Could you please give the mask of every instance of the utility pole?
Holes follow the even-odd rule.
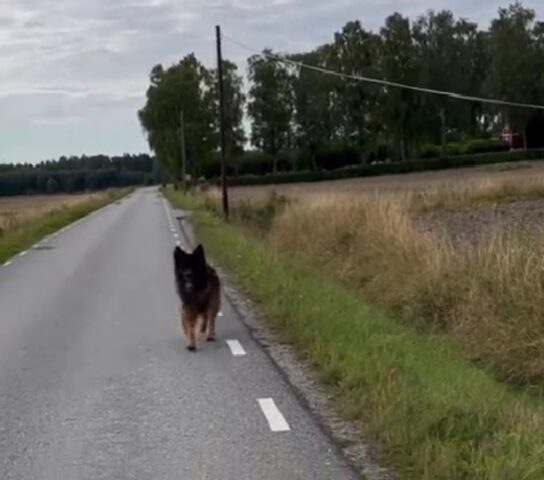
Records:
[[[216,26],[217,58],[218,68],[217,66],[218,76],[220,115],[220,128],[221,150],[221,173],[222,195],[223,211],[225,219],[228,221],[229,217],[229,204],[227,183],[226,174],[226,143],[225,120],[224,90],[223,75],[222,47],[221,42],[221,33],[220,26]]]
[[[441,157],[445,159],[448,155],[447,146],[447,131],[446,118],[446,114],[444,106],[442,106],[439,113],[440,117],[441,125]]]
[[[180,140],[181,148],[182,170],[182,188],[185,193],[187,188],[186,181],[186,154],[185,131],[184,112],[182,108],[180,111]]]

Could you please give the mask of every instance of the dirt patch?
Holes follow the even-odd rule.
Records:
[[[436,210],[419,215],[415,219],[417,227],[423,232],[429,232],[447,235],[453,242],[457,246],[475,245],[487,239],[499,230],[507,233],[516,231],[539,234],[544,234],[544,199],[537,200],[517,201],[476,207],[472,206],[455,207]]]

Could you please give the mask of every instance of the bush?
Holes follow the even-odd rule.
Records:
[[[291,152],[283,151],[278,153],[276,157],[277,169],[278,172],[289,172],[295,170],[294,163],[295,165],[294,158],[294,154]]]
[[[333,145],[322,148],[317,151],[315,158],[316,164],[319,169],[330,170],[334,170],[350,166],[360,164],[360,152],[353,146],[339,144],[341,145]]]
[[[467,141],[468,142],[452,142],[447,144],[447,155],[450,156],[466,155],[482,153],[487,153],[508,151],[509,149],[508,145],[501,140],[485,139],[480,138]],[[440,145],[432,144],[425,144],[418,149],[417,158],[421,159],[434,158],[439,158],[442,154],[442,149]]]
[[[453,156],[460,155],[464,153],[463,148],[463,144],[460,142],[453,142],[447,144],[447,155],[449,156]]]
[[[282,195],[279,195],[273,190],[269,197],[263,202],[256,203],[246,200],[237,203],[236,207],[233,211],[234,218],[243,224],[262,232],[267,232],[270,228],[272,222],[291,202],[288,198]]]
[[[509,146],[504,142],[500,140],[486,139],[475,139],[465,143],[464,147],[462,150],[462,154],[472,154],[492,152],[500,152],[509,150]]]
[[[417,157],[422,159],[431,158],[435,158],[440,157],[441,153],[441,147],[437,145],[431,144],[424,144],[423,146],[418,149],[418,152]]]
[[[204,160],[202,168],[202,175],[206,178],[216,178],[220,176],[221,172],[220,156],[218,153],[214,153]],[[237,174],[236,170],[234,167],[232,173]]]
[[[258,151],[248,151],[239,156],[234,163],[238,175],[265,175],[273,173],[273,157],[266,153]]]
[[[295,171],[308,171],[313,170],[312,156],[313,156],[311,149],[306,147],[307,148],[302,148],[296,151],[293,155],[293,166]]]

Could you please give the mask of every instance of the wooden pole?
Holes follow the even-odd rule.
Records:
[[[216,26],[217,56],[217,64],[219,93],[220,117],[220,130],[221,152],[221,175],[222,195],[223,211],[225,219],[228,221],[229,217],[229,203],[226,173],[226,143],[225,120],[225,107],[224,94],[223,71],[222,49],[221,40],[221,33],[220,26]]]
[[[441,132],[441,157],[445,159],[448,155],[447,144],[447,135],[446,114],[444,106],[442,106],[440,110]]]
[[[184,112],[182,108],[180,111],[180,140],[181,148],[182,170],[182,186],[184,193],[187,189],[186,180],[186,152],[185,135],[185,131]]]

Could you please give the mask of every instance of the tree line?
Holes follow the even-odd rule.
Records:
[[[42,193],[70,193],[119,187],[143,185],[149,185],[161,182],[164,176],[155,158],[147,154],[130,155],[126,154],[121,156],[105,156],[107,155],[61,157],[57,160],[49,160],[34,164],[0,164],[0,195],[16,195]]]
[[[338,78],[277,61],[280,52],[266,50],[248,59],[249,90],[245,95],[243,78],[234,63],[224,60],[227,140],[231,173],[268,173],[282,170],[331,168],[386,159],[401,161],[412,158],[461,154],[509,148],[499,137],[506,126],[519,136],[520,147],[544,147],[544,116],[538,111],[520,108],[506,108]],[[500,10],[486,31],[468,19],[456,17],[451,11],[429,11],[413,20],[396,12],[388,17],[379,31],[366,30],[358,20],[348,22],[329,42],[309,51],[291,55],[288,59],[350,75],[363,76],[463,94],[544,105],[544,22],[538,20],[534,11],[515,3]],[[151,72],[146,104],[139,112],[139,119],[161,164],[176,179],[181,171],[180,110],[184,110],[189,172],[194,176],[212,176],[218,173],[218,150],[219,137],[216,71],[205,67],[194,54],[190,54],[168,69],[158,64]],[[243,121],[246,116],[250,123],[250,139],[245,138]],[[243,153],[246,140],[250,140],[254,150]]]

